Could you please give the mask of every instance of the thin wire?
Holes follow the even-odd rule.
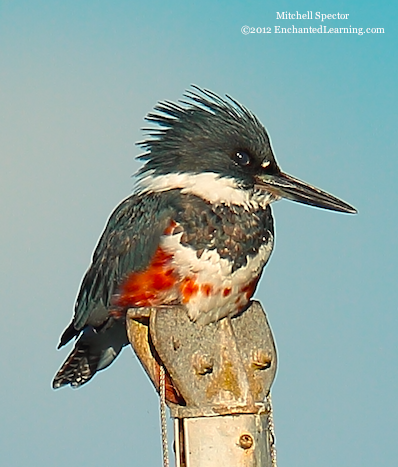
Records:
[[[160,363],[160,379],[159,383],[160,395],[160,409],[161,431],[162,442],[163,462],[163,467],[169,467],[169,458],[168,445],[167,426],[166,407],[165,386],[165,371],[164,366]]]
[[[273,467],[277,467],[277,454],[275,442],[275,431],[273,415],[273,410],[271,392],[269,392],[267,397],[268,409],[268,426],[269,436],[270,452],[272,465]]]

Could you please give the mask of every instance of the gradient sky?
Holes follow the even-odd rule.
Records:
[[[397,137],[397,7],[388,1],[235,1],[167,2],[101,1],[0,1],[0,174],[1,232],[0,253],[2,320],[1,328],[0,463],[9,467],[41,466],[161,466],[157,396],[129,347],[113,365],[80,390],[51,390],[51,380],[71,348],[56,351],[59,335],[70,320],[78,287],[98,238],[113,207],[131,192],[139,149],[133,144],[142,137],[143,118],[160,99],[177,100],[192,82],[221,94],[230,94],[257,114],[269,131],[281,169],[335,194],[358,208],[358,216],[339,215],[280,200],[274,207],[277,246],[256,294],[267,311],[278,347],[279,367],[273,393],[279,466],[311,467],[397,465],[397,326]],[[319,27],[321,21],[276,20],[276,11],[349,13],[349,20],[324,21],[328,27],[383,27],[385,34],[241,34],[241,26],[266,27]]]

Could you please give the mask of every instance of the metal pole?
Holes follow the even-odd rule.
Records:
[[[207,417],[176,419],[175,432],[183,430],[182,436],[177,438],[176,451],[178,458],[176,463],[177,467],[219,467],[221,461],[224,466],[233,467],[253,466],[260,467],[272,467],[272,460],[270,454],[267,414],[257,414],[227,415],[216,417]]]
[[[167,403],[174,419],[176,462],[177,467],[219,467],[220,462],[231,467],[270,467],[275,466],[271,407],[268,399],[276,371],[276,352],[273,337],[264,311],[258,302],[253,302],[246,311],[231,319],[226,318],[216,323],[204,326],[191,322],[182,307],[145,308],[128,310],[127,327],[131,344],[157,390],[159,386],[160,365],[165,367],[167,379],[166,390]]]

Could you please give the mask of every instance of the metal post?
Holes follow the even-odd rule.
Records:
[[[253,302],[246,311],[231,319],[226,318],[216,323],[204,326],[191,322],[183,309],[177,306],[171,307],[133,309],[127,312],[127,326],[129,339],[137,355],[157,390],[159,385],[160,364],[165,368],[167,380],[166,396],[171,415],[174,419],[176,462],[177,467],[218,467],[221,463],[233,467],[271,467],[275,465],[271,407],[268,400],[271,385],[275,377],[277,360],[274,340],[265,314],[259,302]]]

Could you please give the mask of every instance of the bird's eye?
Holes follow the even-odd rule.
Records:
[[[237,151],[233,156],[233,158],[232,158],[234,162],[241,166],[247,166],[251,163],[251,159],[250,157],[246,152],[242,151]]]

